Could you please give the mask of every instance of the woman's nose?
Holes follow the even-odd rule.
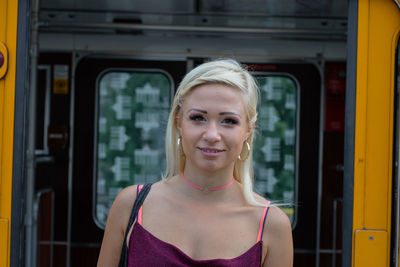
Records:
[[[206,141],[211,142],[215,142],[220,140],[221,139],[219,129],[217,123],[213,122],[209,122],[206,127],[205,132],[203,136]]]

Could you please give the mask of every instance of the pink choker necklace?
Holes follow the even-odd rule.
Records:
[[[229,183],[225,185],[220,187],[213,188],[207,189],[210,191],[215,191],[223,189],[228,187],[233,184],[234,180],[234,178],[232,178],[232,179]],[[191,183],[185,178],[183,173],[181,174],[183,179],[184,179],[186,183],[195,188],[202,191],[206,189],[205,188],[198,186],[195,185]]]

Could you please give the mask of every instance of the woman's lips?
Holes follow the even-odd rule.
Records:
[[[216,157],[222,153],[226,150],[216,148],[206,147],[198,147],[198,148],[204,156],[209,157]]]

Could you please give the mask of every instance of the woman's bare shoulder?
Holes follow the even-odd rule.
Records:
[[[287,226],[288,223],[290,226],[290,221],[287,215],[277,206],[276,207],[272,201],[268,208],[268,213],[266,221],[266,223],[279,226],[283,223]],[[260,207],[263,208],[269,203],[269,200],[256,193],[254,193],[254,198],[255,196],[256,201],[262,205],[264,205]]]
[[[135,201],[137,196],[137,189],[138,185],[132,185],[125,188],[121,191],[119,193],[114,201],[113,207],[114,205],[119,209],[124,209],[122,210],[129,209],[129,213],[133,207]],[[152,188],[156,188],[159,187],[159,184],[163,184],[160,181],[155,183],[152,186]]]
[[[268,212],[265,221],[265,225],[264,229],[263,240],[265,241],[264,245],[270,247],[269,249],[271,250],[271,245],[276,247],[277,246],[272,244],[279,244],[287,246],[287,245],[291,246],[292,242],[292,232],[291,223],[288,217],[285,212],[273,203],[271,203],[268,208]],[[264,205],[267,205],[269,201],[263,197],[255,193],[254,195],[257,202]]]
[[[124,231],[129,220],[130,214],[137,196],[137,185],[133,185],[127,187],[120,191],[113,203],[108,217],[108,222],[111,221],[117,220],[116,224],[117,222]]]
[[[136,199],[137,193],[137,189],[138,185],[132,185],[127,187],[126,187],[122,190],[121,190],[117,196],[116,201],[117,199],[120,201],[128,201],[133,199],[134,200]]]
[[[269,208],[268,215],[266,223],[267,229],[269,229],[272,231],[291,231],[291,224],[289,219],[287,215],[278,207],[272,204]]]
[[[115,200],[113,205],[116,205],[117,207],[125,209],[126,208],[132,208],[137,196],[137,185],[133,185],[129,186],[120,191]]]
[[[263,266],[275,266],[273,267],[280,266],[292,266],[293,262],[293,247],[292,232],[291,223],[287,215],[277,206],[271,205],[269,209],[265,224],[263,238],[265,249],[267,253]]]

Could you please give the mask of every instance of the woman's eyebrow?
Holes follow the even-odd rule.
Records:
[[[239,117],[240,118],[242,117],[238,114],[234,112],[222,112],[218,114],[221,115],[233,115]]]
[[[199,109],[193,108],[191,109],[190,109],[186,112],[188,113],[192,111],[201,112],[199,113],[207,114],[207,111]]]

